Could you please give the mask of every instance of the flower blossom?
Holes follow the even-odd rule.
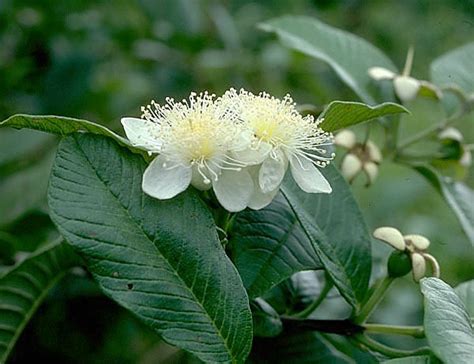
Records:
[[[439,278],[440,274],[440,269],[439,264],[435,258],[426,252],[431,242],[424,236],[416,234],[403,235],[400,231],[392,227],[380,227],[373,232],[373,236],[377,239],[383,241],[399,251],[405,252],[410,256],[412,268],[413,279],[417,282],[426,275],[426,262],[428,261],[431,265],[432,275]]]
[[[347,154],[343,157],[341,167],[341,172],[348,181],[350,183],[352,183],[359,173],[362,171],[367,175],[367,186],[372,184],[377,176],[379,166],[382,161],[382,154],[376,144],[369,140],[364,143],[357,143],[355,134],[349,130],[343,130],[335,136],[334,141],[335,145],[339,146],[348,150]]]
[[[244,90],[237,91],[231,88],[223,97],[224,104],[237,115],[244,129],[244,136],[249,144],[247,149],[232,152],[236,159],[243,161],[250,165],[248,169],[254,181],[254,190],[248,206],[254,209],[259,209],[268,205],[276,194],[285,175],[288,165],[295,181],[302,190],[309,193],[330,193],[332,189],[329,183],[318,169],[326,166],[334,158],[334,154],[327,149],[332,145],[332,135],[322,130],[319,125],[323,120],[316,120],[310,115],[304,117],[299,114],[291,97],[287,95],[281,100],[263,92],[257,95]]]
[[[373,67],[369,68],[368,73],[371,78],[377,81],[386,80],[392,80],[395,93],[402,102],[405,102],[413,100],[420,94],[434,98],[439,99],[441,98],[441,91],[436,86],[429,82],[423,80],[419,80],[410,76],[414,53],[413,48],[410,48],[407,55],[404,69],[401,75],[383,67]]]
[[[247,147],[242,142],[241,125],[235,121],[236,115],[228,112],[222,108],[220,102],[215,100],[215,95],[191,93],[188,101],[176,102],[170,98],[166,98],[166,104],[162,106],[153,101],[146,107],[142,108],[142,118],[125,118],[121,120],[128,138],[133,145],[154,154],[159,154],[150,164],[144,172],[142,184],[143,191],[150,196],[160,199],[170,199],[188,188],[190,184],[201,191],[212,188],[220,204],[229,211],[240,211],[246,207],[253,191],[253,183],[248,171],[241,169],[247,165],[231,154]]]

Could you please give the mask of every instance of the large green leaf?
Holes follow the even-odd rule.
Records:
[[[465,233],[472,245],[474,245],[474,191],[462,182],[456,182],[447,177],[443,177],[432,168],[426,165],[415,165],[414,168],[426,178],[438,191],[444,198],[458,219]]]
[[[296,363],[300,364],[321,363],[332,363],[336,364],[345,363],[349,363],[352,361],[340,353],[325,339],[320,334],[313,332],[284,332],[276,338],[266,339],[256,339],[252,351],[251,362],[256,364],[269,363]]]
[[[39,162],[10,175],[0,179],[0,226],[4,226],[12,223],[29,212],[35,209],[40,208],[46,205],[46,193],[50,170],[52,164],[53,156],[49,154]]]
[[[258,211],[248,210],[238,214],[235,222],[231,240],[234,250],[234,260],[250,297],[257,297],[261,295],[272,287],[288,278],[294,273],[302,270],[323,268],[312,246],[312,242],[306,235],[293,212],[282,195],[278,195],[268,207]]]
[[[141,157],[121,148],[109,138],[87,134],[70,136],[61,142],[52,173],[48,198],[52,218],[60,231],[84,258],[88,267],[105,293],[120,304],[131,311],[153,328],[168,342],[194,354],[202,360],[209,362],[243,362],[250,349],[252,337],[252,319],[247,296],[238,273],[221,246],[211,214],[194,191],[188,191],[171,200],[161,201],[146,196],[141,189],[141,178],[146,166]]]
[[[126,146],[131,146],[128,140],[118,135],[109,129],[101,125],[85,120],[66,117],[46,115],[34,115],[18,114],[10,117],[0,123],[0,127],[10,127],[19,129],[26,128],[46,132],[63,136],[78,132],[85,132],[94,134],[103,135],[113,138],[120,144]]]
[[[454,289],[459,298],[462,300],[465,305],[469,315],[474,318],[474,278],[473,280],[467,281],[460,284]]]
[[[334,166],[331,165],[323,169],[323,173],[332,186],[333,190],[332,194],[309,194],[302,191],[290,178],[286,178],[282,186],[282,192],[306,235],[311,241],[315,252],[336,286],[344,297],[357,311],[367,292],[371,268],[371,259],[370,236],[364,220],[350,189],[346,182]]]
[[[281,194],[266,208],[256,211],[248,210],[239,214],[235,222],[231,241],[234,248],[234,260],[250,296],[257,297],[296,272],[304,270],[326,268],[349,303],[357,308],[366,293],[371,266],[370,249],[370,238],[365,223],[348,185],[335,167],[330,166],[322,170],[334,189],[330,195],[305,193],[298,188],[290,176],[285,179]]]
[[[424,296],[425,315],[424,316],[424,324],[426,336],[433,351],[441,360],[447,364],[467,364],[472,363],[474,351],[474,332],[472,327],[470,318],[463,303],[455,293],[452,288],[441,280],[436,278],[424,278],[420,282],[422,292]]]
[[[76,264],[77,257],[65,243],[58,241],[42,248],[15,266],[0,275],[0,363],[4,363],[21,333],[49,291],[72,265]]]
[[[456,86],[466,94],[474,93],[474,73],[473,69],[474,49],[474,41],[456,49],[434,60],[431,65],[431,77],[433,82],[439,86]],[[453,111],[456,105],[456,98],[452,95],[448,94],[442,97],[449,112]]]
[[[404,113],[408,113],[408,110],[401,105],[387,102],[373,107],[363,103],[355,102],[333,101],[326,107],[321,116],[325,119],[321,126],[324,130],[331,132],[370,120],[376,118],[388,115]]]
[[[368,74],[368,68],[376,66],[384,67],[396,72],[395,66],[381,51],[366,41],[354,35],[325,24],[314,18],[305,16],[284,16],[260,24],[263,30],[276,33],[284,45],[327,63],[350,88],[365,102],[370,103],[375,102],[368,89],[372,81]]]

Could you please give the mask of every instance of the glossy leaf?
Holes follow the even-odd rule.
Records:
[[[474,280],[469,280],[471,281],[464,282],[460,284],[456,287],[454,289],[459,298],[462,300],[465,305],[469,315],[473,318],[474,318]]]
[[[474,41],[454,50],[453,50],[433,61],[431,65],[431,77],[433,82],[439,86],[454,86],[458,88],[467,95],[470,93],[474,93],[474,74],[473,70],[474,48]],[[450,93],[445,93],[443,100],[449,112],[453,112],[456,106],[456,97]]]
[[[31,318],[50,290],[71,266],[77,263],[77,258],[69,246],[59,241],[46,246],[29,256],[12,268],[0,274],[0,363],[4,363],[24,328]]]
[[[238,214],[235,222],[231,240],[234,250],[234,261],[238,269],[250,297],[257,297],[298,271],[310,269],[320,269],[322,266],[312,246],[311,241],[306,235],[293,212],[283,196],[278,195],[268,207],[258,211],[246,210]]]
[[[285,16],[262,23],[260,27],[266,31],[276,33],[284,45],[327,63],[337,74],[364,102],[373,104],[374,100],[370,93],[369,88],[372,81],[368,74],[368,69],[375,66],[384,67],[397,73],[395,66],[380,50],[361,38],[349,33],[325,24],[315,18],[304,16]]]
[[[273,337],[279,335],[282,331],[283,326],[279,314],[264,300],[260,298],[256,298],[251,304],[253,319],[254,335],[261,337]]]
[[[302,191],[290,178],[286,178],[282,187],[283,194],[314,248],[315,252],[341,294],[356,310],[360,309],[360,304],[366,295],[371,268],[371,252],[370,243],[371,239],[361,213],[347,183],[334,166],[331,165],[321,170],[333,188],[332,194],[309,194]]]
[[[101,125],[85,120],[59,116],[45,115],[34,115],[18,114],[10,117],[0,123],[0,127],[10,127],[18,129],[26,128],[63,136],[78,132],[85,132],[94,134],[103,135],[113,138],[120,144],[126,146],[131,146],[128,140],[118,135],[109,129]]]
[[[462,182],[456,182],[449,178],[441,176],[431,167],[424,165],[417,165],[413,167],[426,178],[444,198],[458,219],[467,237],[474,247],[474,202],[474,191]]]
[[[421,290],[424,296],[424,304],[425,308],[424,323],[425,333],[428,341],[433,351],[441,360],[447,364],[467,364],[472,363],[474,348],[474,332],[472,327],[470,318],[463,303],[455,293],[451,287],[441,280],[436,278],[425,278],[420,281]]]
[[[374,106],[370,106],[363,103],[355,102],[337,101],[333,101],[326,107],[321,116],[325,120],[320,126],[327,131],[332,132],[376,118],[389,115],[404,113],[408,113],[408,110],[402,106],[394,103],[385,103]]]
[[[186,192],[171,200],[161,201],[149,197],[141,191],[141,178],[146,166],[141,157],[121,148],[109,138],[87,134],[70,136],[61,142],[50,180],[49,203],[52,218],[60,231],[82,256],[104,293],[135,314],[155,330],[168,342],[192,353],[202,360],[209,362],[243,362],[250,349],[252,337],[252,320],[247,296],[237,271],[222,249],[211,214],[193,191]]]

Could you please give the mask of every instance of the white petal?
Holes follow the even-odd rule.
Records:
[[[368,71],[370,77],[376,80],[392,79],[395,75],[395,73],[385,68],[381,67],[370,67]]]
[[[430,241],[425,237],[421,235],[415,234],[411,234],[409,235],[405,235],[404,238],[406,242],[411,241],[411,242],[416,249],[420,250],[425,250],[429,247],[430,243]]]
[[[261,189],[260,189],[258,185],[256,185],[250,199],[249,204],[248,202],[248,207],[254,210],[259,210],[265,207],[270,204],[279,191],[279,187],[274,190],[267,193],[263,193]]]
[[[192,175],[191,184],[197,189],[202,191],[209,190],[212,186],[210,173],[205,168],[201,168],[201,173],[199,173],[197,165],[193,165],[192,170]],[[204,175],[203,177],[201,174],[202,172]]]
[[[134,146],[156,153],[160,151],[161,145],[161,140],[157,139],[151,135],[150,131],[154,128],[158,131],[158,125],[146,120],[137,118],[128,117],[120,119],[127,137]]]
[[[169,199],[184,191],[190,184],[192,176],[192,168],[179,165],[174,166],[170,165],[163,166],[166,160],[163,156],[160,155],[152,161],[145,171],[143,177],[142,188],[145,193],[153,197],[160,199]]]
[[[267,193],[272,191],[278,188],[284,177],[288,164],[286,156],[283,155],[283,153],[279,152],[276,159],[270,156],[265,159],[262,164],[259,171],[259,185],[263,193]]]
[[[424,277],[426,270],[426,263],[425,259],[422,255],[417,253],[413,253],[411,255],[413,279],[417,282],[422,278]]]
[[[358,157],[353,154],[349,153],[343,158],[341,168],[341,172],[344,177],[349,181],[352,181],[354,177],[358,174],[362,167],[362,163],[361,161]]]
[[[395,92],[399,98],[403,101],[409,101],[414,99],[417,95],[420,88],[420,81],[408,76],[397,76],[394,80],[394,86]]]
[[[271,151],[272,147],[269,143],[264,142],[260,142],[256,148],[250,147],[250,146],[242,150],[236,151],[233,152],[233,157],[237,160],[243,163],[250,165],[254,165],[262,163],[268,156],[269,152]]]
[[[376,144],[369,140],[368,140],[366,144],[366,147],[371,161],[379,163],[382,161],[382,155],[380,151],[380,150]]]
[[[387,243],[396,249],[402,251],[404,251],[406,247],[405,241],[400,231],[392,227],[380,227],[373,232],[373,236],[378,239]]]
[[[420,88],[419,95],[430,98],[436,99],[440,100],[443,96],[442,91],[435,85],[426,81],[420,81]]]
[[[331,193],[332,189],[329,183],[315,165],[311,162],[305,158],[301,158],[298,160],[294,155],[290,161],[291,171],[293,177],[295,181],[302,190],[309,193]]]
[[[228,170],[223,170],[217,181],[213,181],[213,189],[220,204],[227,210],[231,212],[237,212],[245,209],[248,204],[254,188],[253,182],[247,170],[236,171]]]
[[[372,162],[365,162],[363,166],[363,170],[364,170],[368,178],[368,185],[369,185],[373,184],[377,176],[378,172],[378,165]]]
[[[355,146],[356,142],[356,137],[354,133],[352,131],[348,130],[344,130],[340,132],[334,137],[334,144],[335,144],[342,147],[347,149],[351,149]]]
[[[459,162],[463,167],[470,167],[472,163],[472,158],[471,151],[469,150],[465,150],[460,159]]]
[[[463,140],[463,136],[459,130],[450,126],[439,133],[438,136],[439,139],[450,139],[460,142],[464,141]]]

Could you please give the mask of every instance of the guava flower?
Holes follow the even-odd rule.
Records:
[[[237,91],[230,89],[223,97],[223,101],[233,113],[237,114],[241,123],[246,130],[245,136],[249,140],[248,148],[232,153],[236,158],[254,166],[249,169],[255,181],[255,189],[249,203],[250,208],[259,209],[269,204],[278,191],[280,185],[289,165],[293,177],[298,186],[304,191],[310,193],[330,193],[332,189],[329,183],[319,170],[327,165],[334,157],[334,153],[328,151],[332,144],[332,135],[322,130],[319,125],[323,120],[316,120],[310,115],[304,117],[299,114],[291,97],[287,95],[282,99],[275,98],[264,92],[256,95],[244,90]]]
[[[472,157],[470,148],[464,143],[464,139],[462,133],[457,129],[452,127],[448,127],[440,132],[438,135],[439,140],[444,143],[449,147],[451,143],[457,144],[459,148],[460,152],[459,160],[459,164],[464,167],[469,167],[472,163]]]
[[[383,67],[371,67],[368,71],[370,77],[377,81],[384,80],[392,80],[395,93],[402,102],[406,102],[415,99],[417,95],[421,94],[439,99],[441,98],[441,91],[433,84],[423,80],[419,80],[410,76],[410,74],[413,60],[414,50],[412,46],[408,52],[404,69],[401,75]]]
[[[151,153],[160,153],[146,169],[143,176],[142,187],[146,194],[159,199],[170,199],[185,190],[190,184],[201,190],[213,189],[220,204],[229,211],[240,211],[246,207],[253,191],[253,182],[247,170],[241,169],[247,165],[230,154],[246,148],[243,138],[241,125],[235,121],[235,115],[226,111],[215,97],[206,93],[196,94],[192,92],[188,100],[177,102],[170,98],[166,98],[166,104],[162,106],[153,101],[146,107],[142,108],[142,118],[125,118],[121,120],[127,136],[132,144]]]
[[[367,185],[372,184],[377,176],[378,172],[378,167],[382,160],[382,154],[376,144],[369,140],[364,143],[358,143],[355,134],[349,130],[343,130],[336,135],[334,139],[334,144],[348,150],[348,153],[343,157],[341,167],[341,172],[350,184],[362,170],[367,175]]]
[[[439,278],[440,274],[440,268],[436,259],[426,251],[430,245],[430,241],[424,236],[416,234],[403,235],[400,231],[392,227],[379,227],[373,233],[373,237],[386,243],[398,250],[404,252],[409,255],[411,259],[413,279],[417,282],[426,275],[426,262],[431,263],[432,275]]]

